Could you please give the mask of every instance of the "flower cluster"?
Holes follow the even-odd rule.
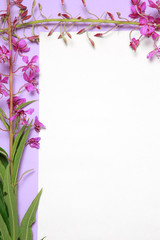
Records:
[[[140,43],[140,39],[144,36],[150,38],[150,37],[153,39],[155,47],[155,49],[149,53],[147,57],[150,59],[155,55],[159,57],[160,55],[160,49],[157,45],[157,43],[159,39],[159,34],[158,32],[160,28],[158,25],[160,24],[160,17],[156,17],[149,15],[146,13],[147,7],[146,2],[141,2],[141,0],[131,0],[132,4],[131,9],[131,13],[129,16],[130,18],[135,19],[139,21],[139,25],[138,27],[140,31],[140,35],[138,39],[132,38],[131,39],[130,46],[135,52]],[[150,0],[148,0],[149,8],[154,8],[157,10],[157,14],[159,14],[160,8],[160,1],[156,1],[156,3]],[[136,29],[137,31],[137,26]]]
[[[23,79],[25,83],[23,84],[22,82],[22,85],[20,89],[14,95],[12,100],[13,108],[13,113],[9,120],[14,121],[16,125],[23,126],[29,126],[30,121],[28,116],[33,114],[34,110],[33,108],[25,109],[24,111],[24,109],[28,104],[26,99],[19,96],[25,90],[30,93],[31,92],[35,91],[39,93],[38,85],[38,81],[37,79],[39,71],[40,71],[38,66],[36,64],[38,60],[38,56],[36,55],[32,57],[30,61],[28,56],[24,56],[24,54],[28,53],[31,49],[28,47],[25,39],[20,39],[16,40],[15,36],[12,39],[12,46],[14,51],[14,55],[13,59],[15,59],[18,52],[18,56],[22,58],[24,65],[15,70],[15,72],[20,71],[22,72]],[[9,95],[9,90],[6,85],[8,84],[8,76],[3,77],[1,73],[0,75],[0,94],[1,98],[4,97],[8,97]],[[11,53],[7,48],[6,46],[2,45],[0,48],[0,61],[1,63],[5,63],[9,61],[10,59]],[[40,138],[35,137],[30,139],[26,142],[26,145],[30,144],[30,147],[34,148],[39,148],[39,144]],[[34,125],[32,126],[34,130],[38,133],[39,133],[42,128],[46,127],[39,121],[37,115],[35,118]],[[10,98],[8,98],[6,102],[7,102],[9,108],[10,110]],[[20,129],[17,129],[16,135]]]

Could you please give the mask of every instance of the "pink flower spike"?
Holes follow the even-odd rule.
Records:
[[[42,128],[45,128],[45,126],[39,121],[37,116],[35,117],[34,128],[37,133],[39,133]]]
[[[135,52],[139,44],[139,39],[132,38],[132,41],[130,42],[130,46]]]
[[[39,141],[42,139],[39,137],[35,138],[32,138],[27,141],[26,144],[27,146],[29,144],[31,148],[34,148],[39,149],[40,147]]]

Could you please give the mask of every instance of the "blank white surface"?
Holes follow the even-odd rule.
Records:
[[[57,33],[48,38],[46,33],[41,33],[40,40],[40,119],[48,128],[40,134],[42,139],[41,143],[39,169],[39,186],[44,189],[39,209],[39,239],[46,235],[48,240],[160,240],[160,80],[159,75],[160,63],[157,59],[150,63],[146,58],[147,53],[152,47],[147,39],[135,54],[129,47],[129,32],[114,32],[104,39],[96,39],[96,49],[92,48],[84,35],[80,36],[73,34],[73,39],[66,47],[62,41],[56,39]]]

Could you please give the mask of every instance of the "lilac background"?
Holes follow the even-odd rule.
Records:
[[[38,190],[38,151],[34,149],[27,147],[25,150],[23,157],[19,175],[20,176],[26,171],[30,169],[34,169],[35,171],[25,176],[19,184],[19,189],[18,193],[19,193],[18,203],[20,222],[26,211],[33,199],[36,195]],[[130,0],[86,0],[88,8],[91,12],[93,12],[99,16],[105,11],[109,11],[114,14],[119,11],[123,17],[127,17],[129,13],[130,5]],[[59,0],[39,0],[41,1],[36,1],[41,3],[43,7],[43,12],[47,17],[52,18],[57,18],[57,13],[62,12],[61,1]],[[74,16],[81,14],[81,16],[88,16],[85,11],[81,0],[66,0],[65,3],[67,10]],[[7,152],[8,150],[9,141],[8,135],[1,132],[0,135],[0,146],[4,148]],[[39,46],[36,44],[30,44],[31,50],[28,55],[30,59],[34,55],[38,55],[39,51]],[[22,84],[22,79],[19,75],[14,81],[14,86],[17,90]],[[33,96],[27,93],[20,95],[27,98],[27,100],[34,99],[38,99],[38,97],[35,93]],[[33,227],[34,240],[37,240],[37,221]],[[32,0],[24,0],[23,4],[28,6],[31,10]],[[39,104],[37,101],[34,105],[35,109],[34,116],[38,115]],[[8,110],[3,99],[0,102],[0,106]],[[1,3],[1,10],[6,8],[6,1],[4,0]],[[30,37],[30,32],[29,28],[26,32]],[[18,35],[22,35],[22,30],[20,30]],[[17,64],[18,65],[22,64],[18,59]],[[2,66],[0,66],[0,72],[3,72]],[[39,16],[39,13],[35,11],[36,16]],[[32,137],[34,137],[37,135],[33,132]],[[42,28],[39,30],[44,31]],[[74,29],[77,31],[77,28]]]

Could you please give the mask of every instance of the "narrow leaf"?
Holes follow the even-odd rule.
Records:
[[[42,193],[42,190],[41,190],[31,204],[23,219],[21,223],[20,232],[20,239],[27,240],[31,240],[32,238],[32,231],[31,227],[35,221],[35,217],[36,213],[39,203],[40,198]]]
[[[4,201],[4,198],[1,194],[0,201],[0,214],[2,217],[7,227],[9,232],[10,232],[10,228],[9,219],[7,211],[6,205]]]
[[[17,180],[17,178],[19,167],[20,162],[21,158],[25,145],[27,139],[30,131],[32,122],[31,122],[29,126],[23,136],[17,150],[15,154],[14,160],[13,173],[13,185],[15,185]]]
[[[1,107],[0,110],[0,111],[5,118],[7,118],[7,115],[5,113],[2,109]]]
[[[0,229],[1,235],[3,240],[11,240],[11,236],[10,236],[6,225],[1,215],[0,216]]]
[[[12,153],[12,160],[14,160],[14,158],[18,145],[20,142],[22,136],[26,128],[26,126],[23,126],[17,135],[14,141]]]
[[[5,168],[1,161],[0,162],[0,179],[2,182],[3,183],[4,182]]]
[[[8,156],[4,149],[0,148],[0,161],[3,165],[5,168],[8,164]]]
[[[10,169],[9,164],[6,169],[6,171],[4,179],[4,188],[3,190],[6,195],[5,196],[5,201],[7,206],[9,217],[10,228],[11,234],[12,239],[18,239],[19,233],[18,215],[17,210],[17,198],[13,191],[13,186],[12,188],[10,173]]]
[[[3,124],[8,131],[9,131],[9,126],[7,122],[5,120],[1,112],[0,113],[0,118]]]
[[[31,100],[33,101],[29,101],[21,104],[15,109],[17,110],[21,109],[33,103],[34,102],[38,101],[36,100]]]

